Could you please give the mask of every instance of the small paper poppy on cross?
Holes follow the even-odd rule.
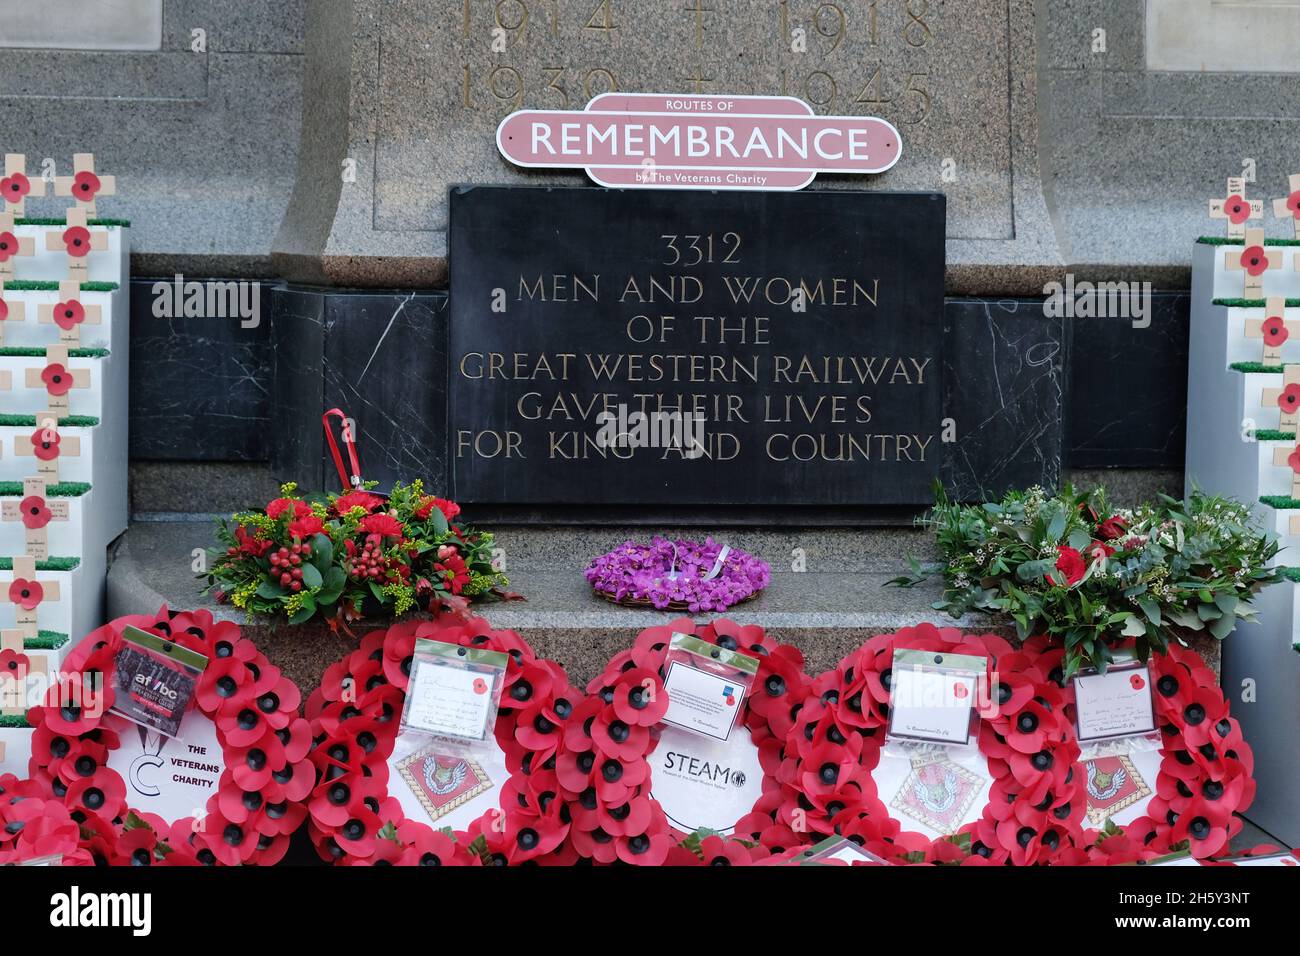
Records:
[[[50,363],[41,372],[41,379],[50,395],[61,396],[67,394],[73,384],[73,377],[64,365],[58,363]]]
[[[1269,262],[1264,246],[1255,245],[1246,248],[1242,253],[1241,260],[1242,266],[1249,275],[1254,276],[1262,275],[1269,268]]]
[[[42,602],[44,595],[44,591],[42,586],[39,582],[22,578],[15,578],[10,584],[8,595],[10,602],[28,611],[35,609]]]
[[[75,299],[57,303],[53,311],[53,318],[58,327],[66,331],[70,330],[85,320],[85,309],[81,302]]]
[[[26,655],[10,649],[0,650],[0,679],[8,677],[20,682],[24,680],[28,672],[29,660]]]
[[[22,499],[19,508],[25,528],[33,530],[43,528],[50,522],[52,515],[43,498],[37,495],[30,495]]]
[[[1235,224],[1245,223],[1250,217],[1251,209],[1250,204],[1241,195],[1232,195],[1224,203],[1224,211],[1231,222]]]
[[[62,234],[62,240],[69,255],[78,258],[86,256],[91,249],[91,237],[89,229],[83,226],[73,226],[64,230]]]
[[[1265,345],[1271,348],[1278,348],[1288,340],[1289,332],[1282,316],[1270,316],[1263,321],[1262,332]]]
[[[1288,414],[1294,414],[1300,407],[1300,384],[1296,383],[1292,383],[1285,388],[1278,396],[1277,404],[1282,411]]]
[[[1287,457],[1287,462],[1294,473],[1300,475],[1300,446]]]
[[[0,196],[3,196],[4,201],[10,203],[16,203],[23,199],[31,190],[30,180],[22,172],[15,172],[10,175],[0,179]]]
[[[6,262],[19,251],[19,245],[17,237],[11,232],[5,231],[0,233],[0,263]]]
[[[1289,195],[1285,201],[1285,208],[1291,212],[1293,218],[1300,219],[1300,190],[1296,190]]]
[[[55,429],[47,427],[40,427],[31,435],[32,452],[37,459],[43,461],[51,461],[59,456],[60,435]]]
[[[72,190],[74,196],[78,201],[87,202],[92,201],[101,188],[101,183],[99,179],[93,172],[87,171],[75,173]]]
[[[0,298],[0,321],[7,319],[9,313],[9,309],[8,305],[3,298]]]

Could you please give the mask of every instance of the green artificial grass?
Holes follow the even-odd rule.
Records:
[[[1267,495],[1260,498],[1261,503],[1278,510],[1295,509],[1300,509],[1300,500],[1295,499],[1288,496],[1280,495]]]
[[[1229,245],[1244,246],[1244,239],[1236,238],[1202,236],[1196,240],[1198,244],[1203,244],[1215,246],[1225,246]],[[1282,239],[1266,238],[1264,243],[1268,246],[1300,246],[1300,239]]]
[[[21,729],[31,727],[27,720],[25,714],[14,714],[12,715],[0,715],[0,728],[17,728]]]
[[[1214,298],[1211,304],[1231,308],[1264,308],[1266,304],[1266,299],[1222,298]],[[1285,301],[1286,308],[1300,307],[1300,298],[1290,298]]]
[[[1257,441],[1293,441],[1296,437],[1296,433],[1269,429],[1260,429],[1255,432],[1255,437]]]
[[[53,556],[45,560],[36,562],[36,571],[61,572],[71,571],[80,565],[80,558],[67,556]],[[13,571],[13,559],[9,557],[0,557],[0,571]]]
[[[11,357],[45,357],[47,352],[45,347],[28,347],[6,346],[0,348],[0,356]],[[69,358],[104,358],[110,354],[108,349],[102,348],[69,348]]]
[[[1284,367],[1280,365],[1271,365],[1259,362],[1236,362],[1230,364],[1229,368],[1235,371],[1245,373],[1281,373]]]
[[[5,282],[4,287],[5,292],[16,291],[58,291],[59,285],[58,281],[42,280],[14,280]],[[80,291],[85,292],[112,292],[119,288],[118,283],[99,281],[85,281],[80,283]]]
[[[90,483],[84,482],[61,482],[46,486],[46,497],[79,497],[87,493],[91,487]],[[0,481],[0,496],[7,497],[21,496],[23,489],[23,483],[18,481]]]
[[[70,636],[65,633],[42,629],[38,631],[38,636],[25,638],[23,647],[27,650],[56,650],[61,648],[69,642]]]
[[[24,217],[15,220],[15,225],[44,226],[67,226],[66,217]],[[119,227],[127,227],[131,225],[130,220],[119,218],[101,218],[87,219],[87,225],[94,226]]]
[[[0,414],[0,427],[36,427],[35,415]],[[58,423],[59,427],[96,427],[100,422],[99,418],[94,416],[75,415],[59,418]]]

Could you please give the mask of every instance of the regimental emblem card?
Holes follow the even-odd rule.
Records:
[[[428,814],[430,821],[436,820],[492,788],[493,782],[481,764],[470,757],[446,754],[433,747],[425,747],[400,760],[397,765],[400,774]]]
[[[913,759],[911,771],[891,801],[890,806],[902,815],[914,819],[942,835],[953,835],[966,821],[966,817],[986,784],[977,774],[942,755],[930,754]]]
[[[1082,743],[1147,734],[1156,730],[1151,688],[1151,675],[1147,665],[1136,662],[1113,665],[1105,674],[1084,672],[1074,678],[1078,739]]]
[[[1131,756],[1127,755],[1096,756],[1083,762],[1087,800],[1087,818],[1090,825],[1100,827],[1109,819],[1113,819],[1124,810],[1151,796],[1152,791],[1144,779]]]
[[[493,739],[500,696],[509,659],[505,653],[421,639],[416,642],[409,686],[401,722],[401,731],[424,734],[436,739],[473,746]]]
[[[760,665],[757,659],[710,643],[690,635],[674,634],[665,662],[664,687],[670,702],[662,720],[665,724],[722,741],[728,740],[743,709],[743,702]]]
[[[893,656],[888,737],[892,739],[917,741],[964,746],[969,742],[977,695],[987,671],[988,661],[985,657],[896,648]]]

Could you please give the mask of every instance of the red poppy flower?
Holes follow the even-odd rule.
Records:
[[[1266,345],[1271,348],[1278,348],[1288,340],[1289,334],[1284,318],[1280,316],[1270,316],[1263,321],[1262,326],[1263,339]]]
[[[53,311],[54,322],[62,329],[68,331],[85,320],[85,310],[81,302],[74,298],[64,302],[57,303]]]
[[[2,297],[0,297],[0,321],[6,320],[9,313],[9,309],[8,305]]]
[[[87,227],[77,226],[66,228],[62,233],[62,237],[67,253],[76,258],[84,257],[91,251],[91,235]]]
[[[73,385],[73,377],[67,369],[60,363],[50,363],[41,372],[41,378],[46,387],[49,394],[55,396],[66,395]]]
[[[666,712],[669,702],[668,696],[657,674],[634,667],[622,674],[613,690],[612,704],[617,717],[629,725],[650,727],[658,723]]]
[[[1285,205],[1290,212],[1293,218],[1300,219],[1300,189],[1288,195]]]
[[[51,461],[59,456],[60,435],[54,428],[38,428],[31,436],[34,457],[42,461]]]
[[[1087,564],[1077,549],[1066,546],[1058,546],[1058,559],[1055,566],[1057,571],[1061,572],[1063,580],[1059,581],[1049,574],[1047,579],[1050,585],[1070,587],[1079,582],[1086,572]]]
[[[1284,413],[1291,414],[1295,413],[1300,407],[1300,384],[1292,383],[1285,388],[1278,396],[1277,404]]]
[[[51,512],[43,498],[36,495],[31,495],[22,499],[19,508],[25,528],[34,530],[45,527],[51,520]]]
[[[25,655],[10,649],[0,650],[0,681],[10,678],[19,683],[25,680],[29,666],[29,660]]]
[[[1298,447],[1287,457],[1287,463],[1295,474],[1300,474],[1300,447]]]
[[[289,524],[288,531],[289,535],[300,540],[305,540],[324,530],[324,524],[321,518],[313,514],[296,519]]]
[[[355,507],[362,507],[368,514],[384,503],[383,499],[375,495],[362,491],[357,491],[339,496],[333,503],[334,510],[341,516],[347,513]]]
[[[10,175],[0,179],[0,196],[6,202],[15,204],[22,200],[30,191],[31,186],[28,178],[22,172],[15,172]]]
[[[26,610],[33,610],[43,601],[43,587],[38,581],[15,577],[9,587],[8,596],[10,601]]]
[[[19,251],[19,243],[17,237],[11,232],[5,231],[0,233],[0,263],[6,262]]]
[[[1249,276],[1256,277],[1262,275],[1269,267],[1268,257],[1263,246],[1256,245],[1245,248],[1241,256],[1242,265]]]
[[[1135,674],[1130,677],[1130,684],[1133,689],[1140,690],[1146,686],[1146,681],[1141,675]]]
[[[397,519],[386,513],[377,513],[366,516],[360,523],[360,529],[364,532],[370,534],[377,534],[383,537],[389,537],[400,538],[403,532],[403,526]]]
[[[91,202],[102,187],[99,179],[93,172],[83,171],[75,174],[73,179],[72,194],[79,202]]]
[[[1250,218],[1251,210],[1249,202],[1239,195],[1232,195],[1224,202],[1224,210],[1231,222],[1235,224],[1245,223]]]

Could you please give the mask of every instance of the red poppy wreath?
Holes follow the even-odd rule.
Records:
[[[1198,859],[1223,853],[1243,825],[1237,814],[1248,808],[1254,798],[1253,757],[1212,671],[1194,651],[1171,643],[1167,653],[1152,656],[1149,663],[1159,741],[1159,751],[1087,754],[1074,766],[1076,780],[1082,781],[1089,823],[1100,828],[1087,830],[1081,845],[1054,862],[1081,864],[1132,863],[1187,849]],[[1050,679],[1059,678],[1063,652],[1040,637],[1029,640],[1023,650],[1033,674]],[[1072,724],[1075,718],[1073,690],[1065,690],[1066,714]]]
[[[65,661],[59,683],[49,689],[45,704],[32,708],[27,717],[34,728],[31,765],[32,779],[65,805],[81,828],[80,846],[100,862],[127,865],[272,865],[284,857],[291,834],[301,823],[313,777],[307,756],[311,742],[308,722],[299,716],[300,694],[296,686],[265,658],[233,622],[217,622],[207,611],[179,612],[164,608],[156,614],[119,618],[85,636]],[[166,737],[107,711],[114,701],[112,674],[123,631],[130,624],[208,658],[176,738]]]
[[[1079,750],[1059,685],[1029,670],[1027,658],[996,635],[964,635],[960,630],[923,625],[873,637],[818,679],[786,740],[787,766],[780,775],[785,793],[778,819],[793,828],[810,830],[818,839],[834,835],[851,839],[870,852],[892,863],[989,863],[1025,865],[1049,863],[1081,840],[1084,809],[1081,779],[1072,771]],[[885,747],[894,650],[905,648],[988,657],[989,688],[996,688],[979,718],[978,753],[942,748],[895,752]]]
[[[525,640],[513,631],[494,631],[485,619],[444,614],[432,620],[403,622],[365,635],[358,649],[327,669],[320,688],[310,696],[306,709],[315,742],[311,755],[316,777],[308,804],[310,836],[322,858],[345,865],[453,865],[564,864],[576,861],[568,842],[569,820],[556,775],[556,758],[566,726],[580,697],[558,663],[538,658]],[[398,733],[417,638],[508,653],[509,657],[495,728],[496,752],[469,756],[443,753],[418,735]]]
[[[579,705],[566,728],[557,766],[559,781],[569,803],[572,845],[579,857],[599,863],[744,865],[807,842],[809,835],[794,831],[782,814],[785,795],[778,776],[787,763],[785,743],[810,686],[801,651],[767,637],[761,628],[719,619],[697,627],[688,617],[641,631],[633,647],[616,655],[588,688],[589,697]],[[708,643],[759,658],[759,668],[740,717],[747,734],[736,729],[722,745],[672,727],[657,728],[669,704],[661,672],[674,633],[690,634]],[[694,793],[700,780],[711,791],[707,800]],[[714,831],[701,838],[696,831]]]

